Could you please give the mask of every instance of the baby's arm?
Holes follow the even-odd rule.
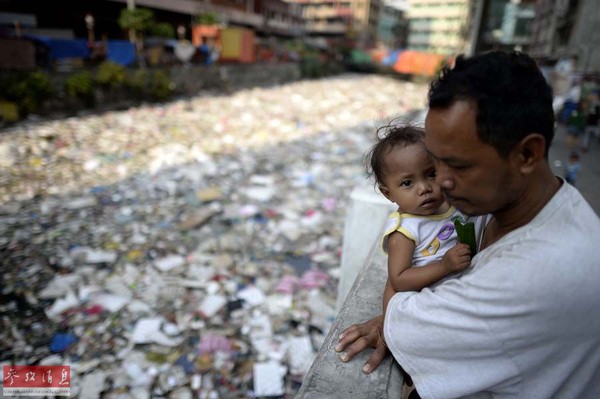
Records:
[[[470,250],[468,245],[459,243],[454,247],[447,251],[441,260],[432,262],[422,267],[411,267],[415,246],[414,242],[399,232],[393,232],[388,239],[388,279],[391,286],[396,292],[403,291],[418,291],[440,280],[448,274],[463,270],[470,265]]]

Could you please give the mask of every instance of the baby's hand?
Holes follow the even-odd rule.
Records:
[[[446,252],[443,257],[441,261],[445,267],[448,273],[452,273],[461,271],[465,269],[470,265],[471,259],[471,253],[469,245],[462,243],[458,243],[458,244]]]

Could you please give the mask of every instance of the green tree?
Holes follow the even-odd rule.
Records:
[[[29,113],[34,112],[41,106],[44,101],[48,99],[53,95],[54,89],[49,77],[46,73],[40,71],[24,72],[18,72],[14,74],[7,74],[0,82],[0,86],[5,89],[0,91],[0,100],[4,99],[15,102],[21,114],[25,115]]]
[[[210,12],[207,12],[200,14],[197,19],[197,23],[201,25],[215,25],[219,23],[219,18],[217,14]]]
[[[137,58],[143,63],[143,58],[139,56],[143,50],[143,33],[151,28],[155,21],[153,11],[145,8],[134,8],[132,9],[123,9],[118,20],[120,27],[129,31],[130,40],[135,43]]]
[[[120,65],[110,61],[105,61],[99,65],[96,75],[96,81],[99,85],[110,88],[115,88],[119,87],[123,85],[125,81],[125,68]]]
[[[123,9],[118,20],[118,23],[122,29],[133,30],[137,32],[143,32],[149,29],[153,25],[154,21],[154,14],[152,10],[143,8],[137,8],[133,9]]]
[[[86,106],[91,107],[95,104],[94,89],[94,80],[92,74],[88,71],[80,71],[82,72],[77,72],[69,76],[65,82],[65,90],[69,97],[83,100]]]
[[[167,38],[173,38],[175,35],[175,31],[172,25],[168,23],[164,22],[160,22],[162,23],[157,23],[153,25],[150,29],[150,34],[151,34],[158,37]]]

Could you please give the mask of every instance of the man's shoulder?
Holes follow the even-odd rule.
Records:
[[[561,178],[562,184],[554,196],[536,216],[524,226],[516,230],[520,233],[532,229],[541,230],[550,235],[564,235],[562,232],[569,230],[577,235],[582,234],[587,234],[587,231],[597,231],[600,227],[600,220],[598,216],[578,190]]]

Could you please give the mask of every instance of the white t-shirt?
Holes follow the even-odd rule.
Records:
[[[394,295],[388,304],[384,326],[384,335],[390,350],[398,362],[412,378],[422,398],[600,398],[600,262],[597,254],[600,241],[600,220],[577,190],[563,181],[560,190],[530,223],[508,234],[476,255],[471,266],[457,277],[418,292],[401,292]]]

